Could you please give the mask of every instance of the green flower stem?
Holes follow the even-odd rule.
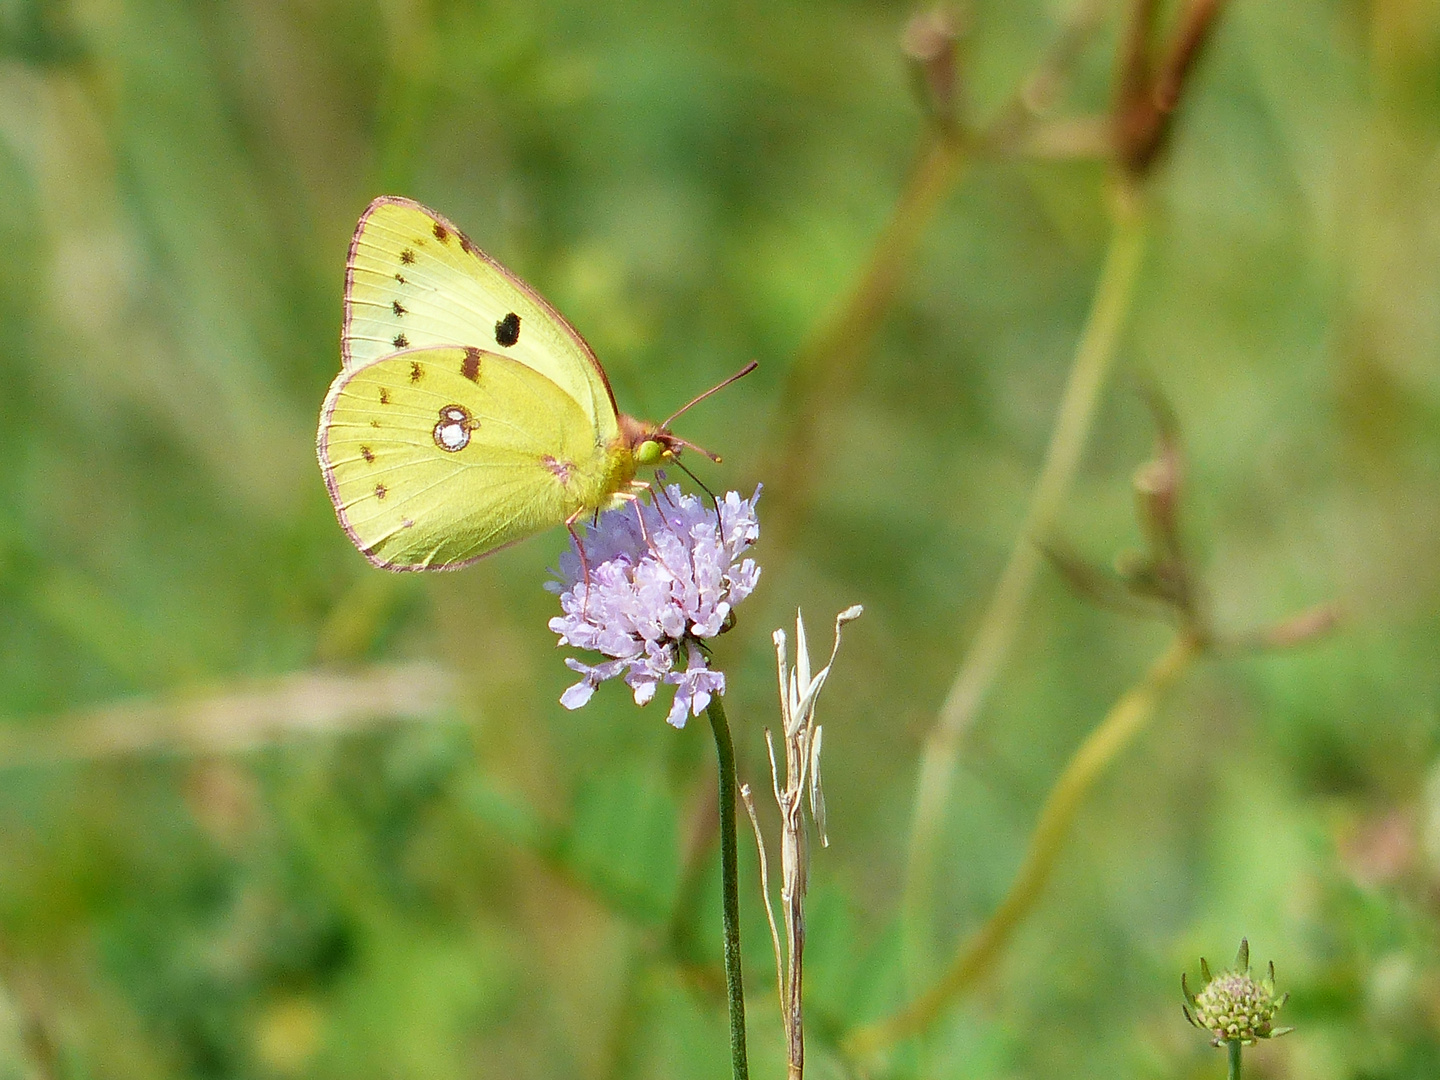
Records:
[[[721,843],[723,919],[724,929],[724,959],[729,1012],[733,1080],[748,1080],[748,1072],[741,959],[736,813],[737,791],[735,759],[731,737],[721,698],[716,695],[711,698],[707,713],[715,738],[718,762],[720,839]]]
[[[1241,1074],[1241,1059],[1242,1043],[1238,1040],[1229,1040],[1227,1044],[1228,1052],[1228,1080],[1240,1080]]]
[[[1049,528],[1071,485],[1129,307],[1143,251],[1145,213],[1140,194],[1124,186],[1116,189],[1114,230],[1092,303],[1078,343],[1045,458],[1014,546],[925,744],[920,766],[910,834],[904,902],[908,959],[927,954],[936,853],[959,748],[1009,650],[1043,558],[1035,539]]]
[[[1013,931],[1039,900],[1082,802],[1106,768],[1147,725],[1162,695],[1183,673],[1201,649],[1198,640],[1183,632],[1138,683],[1125,692],[1077,749],[1053,787],[1041,811],[1024,860],[1008,893],[986,924],[963,944],[938,982],[895,1015],[852,1032],[843,1043],[851,1057],[863,1060],[897,1041],[925,1030],[951,1002],[989,970]]]

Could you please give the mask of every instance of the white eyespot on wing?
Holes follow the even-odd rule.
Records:
[[[441,449],[450,452],[457,452],[465,448],[470,441],[470,433],[478,424],[463,406],[451,404],[442,408],[439,413],[439,418],[433,430],[434,441]]]
[[[467,430],[461,424],[443,424],[437,426],[435,437],[443,449],[454,452],[464,448],[468,444],[470,436]]]

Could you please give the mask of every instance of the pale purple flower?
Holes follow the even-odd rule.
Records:
[[[710,669],[701,642],[723,632],[734,606],[754,590],[761,568],[744,554],[759,536],[755,507],[760,488],[747,500],[731,490],[715,508],[698,496],[683,494],[676,484],[660,489],[648,504],[636,501],[602,514],[596,527],[583,529],[584,562],[574,542],[560,557],[556,580],[545,586],[559,594],[563,615],[549,621],[561,644],[598,652],[609,658],[593,666],[568,657],[565,664],[583,677],[561,695],[561,704],[572,710],[586,704],[601,681],[622,676],[640,706],[650,703],[662,683],[676,687],[667,721],[682,728],[690,714],[698,716],[725,687],[725,674]]]

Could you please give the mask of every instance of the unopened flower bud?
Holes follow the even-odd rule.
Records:
[[[1140,517],[1155,545],[1162,551],[1171,552],[1178,546],[1178,505],[1181,480],[1181,463],[1178,453],[1171,446],[1162,446],[1161,453],[1137,470],[1132,480],[1139,506]]]
[[[1275,997],[1274,964],[1269,963],[1266,978],[1255,980],[1250,972],[1248,941],[1242,939],[1234,970],[1223,972],[1212,979],[1207,963],[1201,959],[1201,972],[1207,983],[1197,995],[1190,992],[1186,978],[1182,973],[1182,988],[1188,1004],[1184,1008],[1186,1018],[1193,1025],[1211,1033],[1213,1045],[1218,1046],[1231,1042],[1252,1046],[1259,1039],[1277,1037],[1294,1030],[1290,1027],[1276,1028],[1273,1024],[1274,1016],[1288,999],[1288,994]]]
[[[913,15],[902,34],[901,46],[910,66],[917,93],[924,108],[943,129],[949,131],[955,129],[960,113],[960,90],[958,40],[960,35],[959,19],[951,9],[942,5]]]

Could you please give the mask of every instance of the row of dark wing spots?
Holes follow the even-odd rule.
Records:
[[[505,348],[515,345],[519,338],[521,321],[520,316],[514,312],[509,312],[499,321],[495,325],[495,335],[497,343]]]
[[[442,243],[448,243],[452,232],[439,222],[432,222],[432,232],[435,238]],[[468,236],[456,229],[452,234],[458,237],[461,249],[467,253],[473,254],[478,250]],[[423,240],[418,242],[423,244]]]
[[[415,252],[409,248],[405,248],[400,255],[400,260],[403,265],[413,265],[416,260]],[[406,336],[401,332],[392,339],[392,345],[398,349],[407,348],[409,344]],[[395,317],[403,316],[408,310],[395,298],[392,302],[392,310]],[[403,285],[407,283],[405,277],[397,272],[394,276],[398,284]],[[415,381],[413,375],[412,371],[412,381]]]
[[[406,248],[401,251],[400,260],[403,265],[411,265],[415,263],[416,257],[414,250],[410,248]],[[410,343],[404,333],[399,333],[392,340],[392,345],[398,349],[408,348]],[[400,317],[408,312],[402,304],[396,299],[392,301],[393,316]],[[419,381],[419,365],[413,365],[412,370],[412,382]],[[437,239],[444,239],[443,234],[445,230],[436,223],[435,232]],[[395,280],[403,286],[407,283],[403,274],[395,273]],[[416,239],[416,246],[423,246],[424,239]]]
[[[420,363],[416,361],[412,361],[411,365],[410,380],[412,384],[419,382],[423,376],[424,372]]]
[[[516,313],[510,313],[496,325],[497,342],[506,346],[514,345],[518,339],[520,318]],[[465,377],[478,382],[479,350],[467,349],[466,357],[462,364],[462,373]],[[442,243],[448,243],[451,235],[450,230],[437,221],[432,223],[432,233],[436,240]],[[415,251],[411,248],[404,248],[399,256],[403,265],[413,265],[416,261]],[[392,345],[398,349],[409,348],[409,341],[404,333],[399,333],[392,340]],[[392,312],[397,318],[407,314],[407,310],[398,299],[392,299]],[[458,233],[462,249],[472,254],[475,250],[473,245],[463,233]],[[418,363],[412,363],[411,382],[418,382],[424,373]],[[406,278],[397,272],[393,277],[401,285],[407,284]],[[422,238],[416,238],[415,246],[423,246],[426,241]],[[389,402],[383,389],[381,395],[382,404]]]

